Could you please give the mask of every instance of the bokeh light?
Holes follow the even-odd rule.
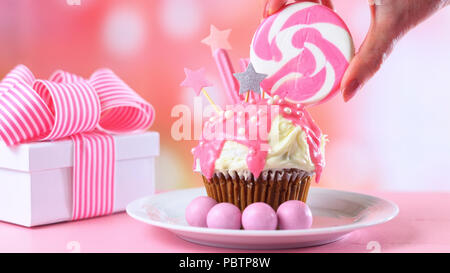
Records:
[[[143,45],[144,37],[149,35],[148,30],[144,29],[144,23],[139,12],[123,5],[112,8],[107,15],[104,22],[103,33],[105,48],[115,54],[125,57],[132,54],[137,54]]]
[[[159,15],[160,17],[159,19],[162,24],[165,32],[170,36],[175,39],[180,39],[188,37],[194,34],[198,31],[200,26],[202,22],[202,15],[201,5],[199,1],[191,0],[173,0],[169,1],[162,1],[161,10]]]

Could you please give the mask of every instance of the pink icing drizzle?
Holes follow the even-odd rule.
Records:
[[[263,171],[266,161],[267,149],[263,149],[263,145],[268,145],[268,140],[267,135],[271,128],[272,120],[276,116],[272,111],[274,108],[267,107],[267,100],[262,100],[252,105],[257,107],[266,106],[256,109],[268,109],[268,111],[258,111],[258,122],[257,127],[264,125],[263,121],[267,121],[267,126],[265,132],[250,135],[250,126],[254,126],[250,120],[249,113],[245,112],[245,117],[240,116],[236,113],[244,107],[251,105],[245,102],[236,105],[230,106],[229,110],[233,111],[234,115],[228,119],[218,117],[213,123],[209,122],[205,124],[204,129],[208,129],[213,135],[203,134],[202,138],[199,145],[193,149],[194,161],[194,169],[196,169],[196,162],[199,161],[202,174],[209,179],[213,176],[215,169],[215,162],[220,156],[225,141],[234,141],[248,147],[249,151],[246,159],[248,168],[256,178]],[[277,104],[280,108],[279,114],[303,129],[307,136],[307,140],[310,152],[311,160],[315,166],[316,182],[320,180],[321,173],[325,164],[323,156],[320,149],[320,145],[322,133],[320,129],[315,123],[303,106],[298,107],[286,101]],[[233,132],[226,132],[226,122],[234,124],[234,128]],[[238,135],[238,129],[238,128],[245,128],[245,135]],[[282,110],[286,107],[292,108],[292,113],[288,114]],[[207,139],[212,137],[214,139]]]

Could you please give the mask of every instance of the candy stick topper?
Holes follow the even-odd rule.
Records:
[[[233,104],[238,103],[241,99],[238,93],[238,82],[233,75],[235,72],[229,56],[225,49],[218,49],[214,52],[213,56],[224,86],[226,92],[228,96],[229,101]],[[244,71],[247,66],[246,64]]]
[[[240,84],[239,94],[243,94],[243,93],[247,92],[246,101],[248,101],[248,96],[251,90],[255,93],[260,94],[261,92],[261,83],[267,76],[266,74],[258,73],[255,70],[251,62],[248,66],[246,70],[247,71],[245,71],[241,73],[235,73],[234,75],[239,82]]]
[[[221,113],[221,110],[213,101],[210,97],[205,89],[207,87],[212,86],[212,85],[206,78],[204,74],[205,74],[205,69],[203,68],[194,71],[187,68],[184,69],[184,70],[186,77],[184,81],[182,82],[180,86],[191,88],[192,88],[197,96],[199,96],[201,91],[203,93],[210,103],[214,108],[217,113]]]

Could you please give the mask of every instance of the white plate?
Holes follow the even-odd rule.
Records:
[[[308,202],[313,214],[313,225],[311,229],[297,230],[283,230],[261,231],[216,229],[192,227],[185,222],[185,209],[190,201],[198,196],[206,195],[204,188],[193,188],[195,189],[180,190],[163,193],[144,198],[134,201],[127,206],[127,213],[132,217],[140,221],[169,230],[184,240],[204,245],[219,247],[247,249],[275,249],[305,247],[330,243],[338,240],[352,231],[366,227],[380,224],[393,219],[399,212],[398,206],[392,202],[368,195],[320,188],[312,188],[309,193]]]

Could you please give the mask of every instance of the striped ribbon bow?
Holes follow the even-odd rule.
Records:
[[[32,72],[24,65],[19,65],[6,75],[0,83],[0,140],[10,146],[26,142],[41,140],[56,140],[70,137],[74,143],[73,190],[73,220],[109,214],[113,212],[114,192],[114,167],[115,157],[114,142],[110,133],[128,133],[145,130],[152,125],[154,118],[154,108],[136,93],[116,75],[110,69],[100,69],[93,73],[89,79],[85,79],[79,76],[60,70],[55,72],[48,80],[36,79]]]

